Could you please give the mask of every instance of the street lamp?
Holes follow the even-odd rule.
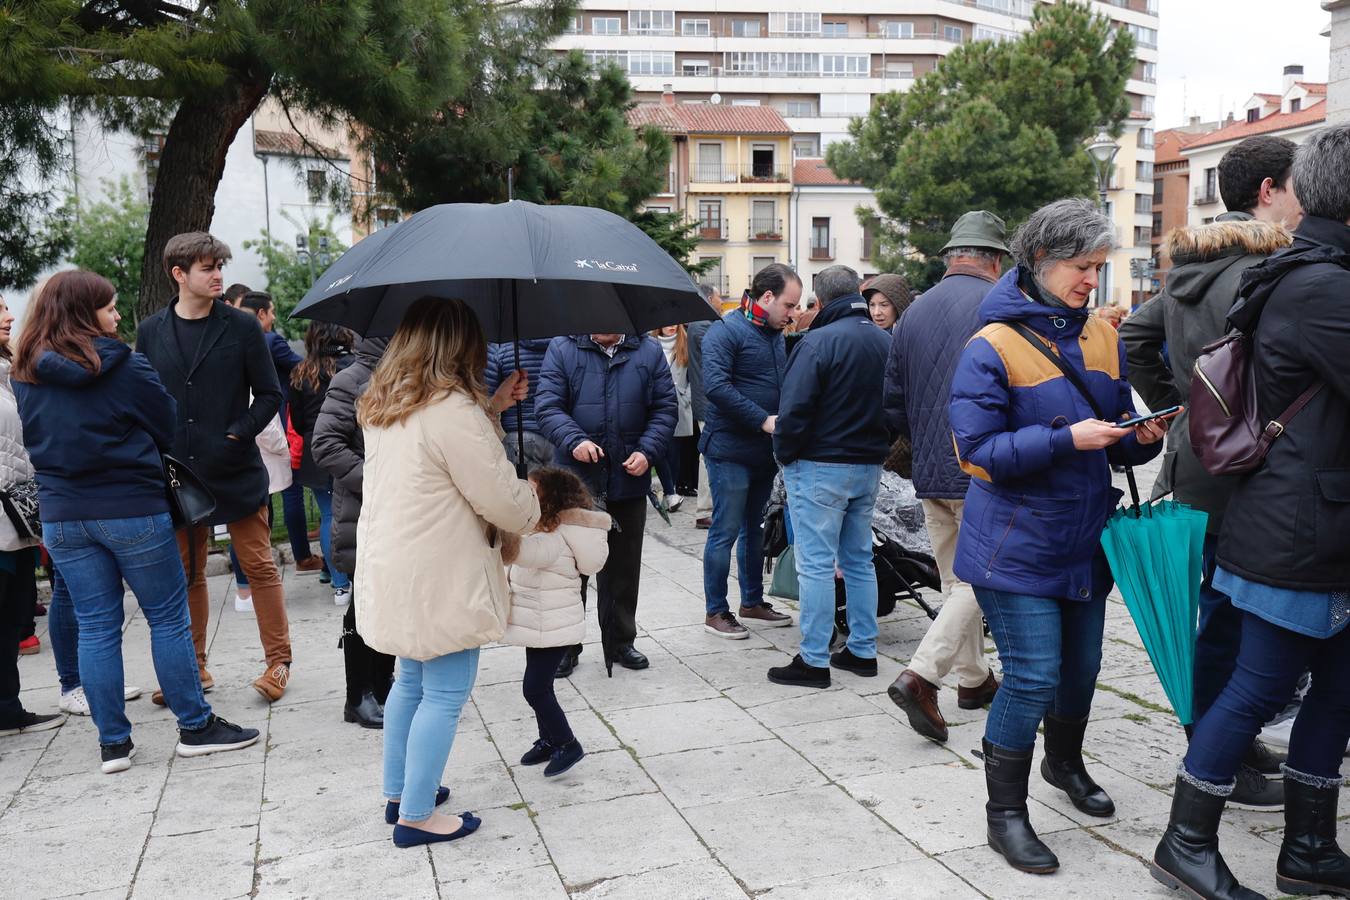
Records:
[[[1093,141],[1085,148],[1092,161],[1096,172],[1101,205],[1104,212],[1107,207],[1107,193],[1113,168],[1113,162],[1121,147],[1105,129],[1101,129]]]

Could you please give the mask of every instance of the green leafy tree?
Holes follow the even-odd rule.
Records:
[[[309,250],[305,256],[293,245],[273,238],[269,239],[265,233],[257,240],[243,241],[243,248],[255,251],[261,258],[267,283],[265,290],[272,296],[276,318],[274,329],[289,339],[302,338],[308,322],[290,319],[291,313],[319,275],[348,248],[336,238],[331,219],[324,223],[309,223],[307,229]],[[326,249],[321,249],[322,238],[327,240]]]
[[[682,265],[693,277],[702,274],[717,264],[717,260],[695,261],[695,251],[700,241],[698,233],[699,222],[688,219],[680,212],[667,212],[644,211],[634,215],[631,220]]]
[[[134,191],[126,178],[108,190],[108,198],[89,205],[69,216],[70,262],[76,266],[95,272],[109,279],[117,289],[118,309],[122,316],[119,330],[124,337],[133,338],[138,321],[137,298],[145,246],[145,232],[149,204]]]
[[[96,110],[107,124],[116,126],[163,118],[168,124],[148,219],[139,295],[142,314],[158,309],[173,292],[159,264],[165,242],[175,233],[209,228],[228,147],[264,98],[273,97],[288,110],[302,111],[330,124],[356,123],[369,134],[392,130],[455,101],[479,74],[471,64],[478,48],[501,32],[551,36],[563,30],[572,0],[541,0],[530,5],[454,0],[222,0],[193,4],[88,0],[26,0],[0,8],[0,123],[27,105],[48,108],[67,102]],[[42,143],[29,139],[18,147],[30,156]]]
[[[1134,38],[1082,3],[1061,1],[1052,6],[1036,5],[1029,32],[1005,42],[980,41],[959,46],[906,92],[880,95],[868,116],[851,122],[852,142],[831,145],[826,160],[837,174],[863,182],[875,191],[882,218],[879,259],[887,270],[905,272],[920,289],[932,283],[941,266],[935,259],[957,217],[968,210],[984,208],[998,213],[1013,227],[1042,204],[1061,197],[1092,195],[1095,183],[1091,162],[1083,148],[1084,141],[1103,125],[1116,135],[1130,107],[1123,88],[1134,66]]]
[[[35,102],[16,101],[0,106],[0,287],[21,288],[31,284],[43,270],[57,263],[69,248],[69,234],[56,192],[51,186],[66,158],[60,134],[52,123],[53,110]],[[4,65],[4,53],[0,48],[0,68]]]

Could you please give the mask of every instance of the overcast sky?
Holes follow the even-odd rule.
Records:
[[[1182,124],[1189,115],[1200,115],[1206,121],[1218,119],[1235,110],[1255,92],[1280,92],[1283,66],[1301,63],[1305,70],[1304,80],[1322,82],[1327,78],[1329,41],[1319,35],[1331,18],[1317,0],[1159,0],[1160,24],[1156,127],[1160,130]]]

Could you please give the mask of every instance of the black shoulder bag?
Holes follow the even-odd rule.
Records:
[[[216,507],[215,497],[203,481],[185,464],[168,454],[163,454],[162,459],[166,489],[173,524],[177,528],[196,526],[212,514]]]

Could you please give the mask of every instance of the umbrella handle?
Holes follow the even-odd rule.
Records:
[[[1125,468],[1130,494],[1133,502],[1133,506],[1136,512],[1136,516],[1140,513],[1141,501],[1133,467],[1128,465]]]
[[[516,418],[516,433],[518,454],[516,467],[517,477],[524,480],[527,476],[527,467],[524,444],[523,414],[517,403]],[[516,372],[521,369],[517,287],[515,280],[512,279],[512,313],[514,364]]]

